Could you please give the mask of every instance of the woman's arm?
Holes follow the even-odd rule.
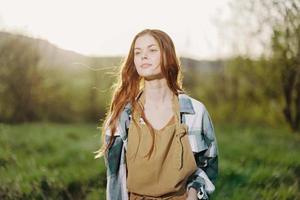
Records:
[[[212,121],[208,112],[205,107],[202,118],[202,128],[201,133],[208,147],[206,150],[199,152],[194,155],[196,162],[198,166],[198,170],[193,174],[189,178],[187,187],[188,189],[189,196],[194,196],[194,190],[196,190],[198,199],[208,199],[210,194],[214,192],[216,179],[218,175],[218,153],[217,142]]]

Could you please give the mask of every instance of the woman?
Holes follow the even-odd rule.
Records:
[[[103,126],[103,146],[96,153],[95,159],[104,155],[107,171],[107,200],[123,199],[208,199],[209,195],[215,190],[214,184],[218,173],[218,150],[212,122],[206,107],[199,101],[185,94],[181,86],[181,71],[172,40],[164,31],[152,29],[146,29],[137,34],[133,39],[128,56],[122,66],[118,85],[113,95],[110,109]]]

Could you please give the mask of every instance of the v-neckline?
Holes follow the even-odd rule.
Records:
[[[163,127],[159,129],[154,128],[149,122],[149,124],[154,131],[155,132],[161,132],[162,131],[166,128],[173,124],[174,123],[171,123],[175,117],[175,115],[174,113],[171,117]]]
[[[175,104],[174,104],[177,99],[176,100],[177,96],[174,94],[173,94],[171,102],[172,106],[172,110],[173,114],[172,115],[167,122],[162,128],[158,129],[154,128],[152,124],[147,119],[145,115],[144,115],[146,119],[149,123],[149,124],[154,131],[155,132],[159,132],[163,130],[169,126],[172,125],[173,123],[171,124],[171,120],[172,122],[174,118],[174,122],[175,124],[177,119],[176,115],[178,114],[175,113],[176,111],[174,107]],[[142,91],[142,92],[137,100],[138,100],[138,101],[140,105],[140,110],[141,108],[140,112],[144,112],[144,106],[145,102],[144,91]],[[145,122],[145,120],[140,114],[140,118],[142,118]]]

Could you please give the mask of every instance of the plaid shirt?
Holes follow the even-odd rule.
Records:
[[[186,124],[188,127],[188,137],[198,168],[188,179],[187,188],[193,187],[198,191],[197,195],[199,199],[209,199],[209,195],[215,190],[215,183],[218,173],[218,152],[217,143],[211,118],[204,104],[184,93],[179,93],[179,98],[181,122]],[[131,118],[131,105],[128,103],[125,107],[120,116],[118,125],[114,136],[115,138],[114,142],[104,157],[105,163],[107,170],[107,177],[106,200],[128,200],[128,194],[126,180],[127,176],[125,154],[127,147],[127,136],[129,125]],[[111,132],[109,128],[105,127],[106,142],[107,144],[111,136]],[[136,98],[136,100],[143,91],[142,89]]]

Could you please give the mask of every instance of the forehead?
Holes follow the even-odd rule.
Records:
[[[139,37],[138,37],[135,43],[135,48],[146,48],[150,46],[150,45],[153,46],[159,47],[159,46],[155,38],[152,36],[148,34],[144,35],[143,35]]]

